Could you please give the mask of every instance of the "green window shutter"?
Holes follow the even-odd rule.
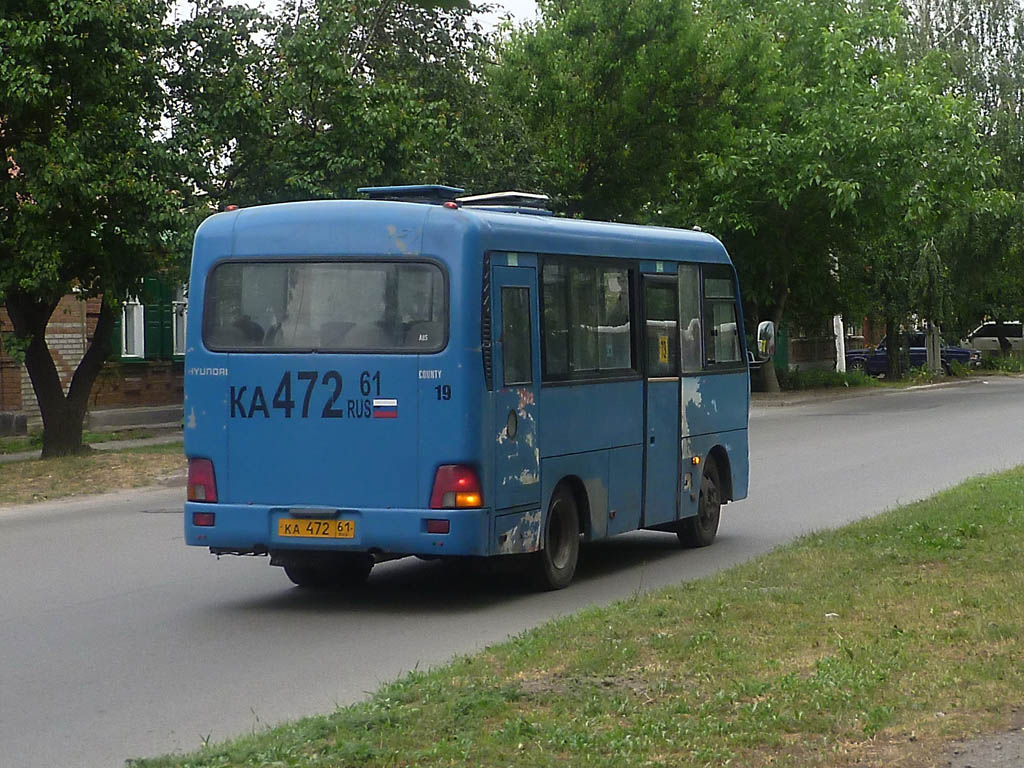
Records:
[[[164,296],[161,305],[161,343],[163,351],[163,359],[170,360],[174,358],[173,333],[173,306],[174,292],[165,284]]]
[[[119,307],[116,311],[115,319],[111,341],[112,347],[111,359],[116,360],[120,359],[123,353],[123,310]]]
[[[147,277],[144,282],[144,288],[141,300],[145,306],[145,360],[158,360],[166,357],[163,346],[163,309],[166,303],[165,296],[166,292],[160,280],[154,277]]]

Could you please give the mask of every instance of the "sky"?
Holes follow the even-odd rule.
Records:
[[[486,29],[495,26],[504,14],[510,14],[517,23],[531,20],[535,18],[537,14],[536,0],[480,0],[499,7],[496,13],[486,14],[480,14],[481,21]],[[239,3],[255,7],[261,6],[271,14],[279,5],[279,0],[237,0]],[[172,14],[184,12],[190,4],[187,0],[177,0]]]

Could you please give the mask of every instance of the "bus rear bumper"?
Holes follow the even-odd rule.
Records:
[[[271,506],[218,504],[185,502],[185,539],[187,544],[240,553],[264,553],[274,550],[335,550],[341,552],[375,552],[391,555],[415,555],[452,556],[487,555],[490,532],[490,511],[486,509],[444,510],[422,509],[346,509],[339,512],[334,509],[305,508],[301,509]],[[351,538],[334,538],[318,536],[279,536],[279,520],[287,519],[350,520],[355,524]],[[428,521],[443,521],[430,523],[431,530],[442,529],[447,521],[448,533],[428,532]],[[201,517],[213,513],[213,519]],[[197,521],[213,524],[196,525]]]

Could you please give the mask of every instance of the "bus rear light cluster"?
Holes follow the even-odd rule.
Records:
[[[430,504],[431,509],[478,508],[483,506],[481,488],[478,476],[472,468],[464,465],[441,465],[436,472]]]
[[[188,464],[187,500],[197,502],[217,502],[217,491],[213,464],[211,460],[200,458],[191,458]]]

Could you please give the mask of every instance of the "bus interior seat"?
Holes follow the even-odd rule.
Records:
[[[342,342],[355,325],[353,322],[339,322],[328,322],[321,325],[319,333],[321,348],[338,348],[342,346]]]
[[[347,334],[345,338],[347,348],[356,350],[365,349],[385,349],[393,346],[391,335],[377,323],[355,325]]]
[[[263,327],[246,315],[241,315],[230,326],[232,332],[231,335],[240,337],[237,343],[259,344],[263,342],[264,338],[264,332]]]

